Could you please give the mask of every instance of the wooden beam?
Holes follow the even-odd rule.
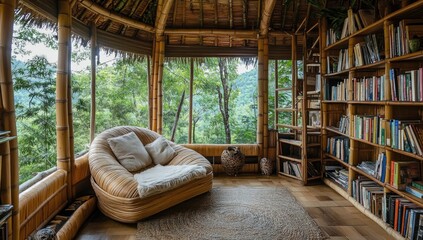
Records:
[[[261,17],[260,26],[260,35],[262,36],[266,36],[268,32],[270,24],[270,21],[273,11],[276,1],[277,0],[269,0],[264,2],[264,5]]]
[[[0,0],[0,75],[0,84],[1,96],[0,100],[2,111],[3,109],[4,130],[10,130],[10,136],[17,136],[15,109],[13,84],[11,66],[11,51],[13,31],[14,13],[16,2],[15,0]],[[16,138],[7,143],[3,144],[3,146],[7,152],[4,152],[3,160],[9,167],[9,171],[4,175],[1,173],[6,171],[0,171],[1,186],[3,186],[3,178],[9,178],[9,183],[8,190],[10,194],[10,201],[6,203],[11,203],[14,207],[11,220],[9,220],[9,237],[14,240],[20,239],[19,238],[20,231],[19,226],[20,221],[19,216],[19,165],[17,140]],[[3,196],[3,187],[1,187],[0,186],[2,194]],[[0,169],[1,169],[2,162],[0,159]]]
[[[107,9],[106,9],[90,0],[78,0],[81,6],[93,12],[111,20],[124,24],[126,24],[132,27],[149,32],[153,33],[155,29],[151,26],[130,18],[114,13]],[[168,0],[172,2],[174,1],[172,0]]]
[[[94,141],[96,126],[96,75],[96,69],[97,65],[96,61],[97,51],[97,31],[96,26],[92,23],[91,30],[91,101],[90,122],[90,142]]]
[[[257,39],[258,32],[254,30],[245,30],[225,29],[167,29],[163,32],[167,35],[183,35],[188,36],[186,35],[199,36],[231,36],[235,38],[256,39]]]
[[[170,10],[173,4],[174,0],[166,0],[163,6],[160,10],[160,14],[156,16],[158,16],[158,20],[155,28],[156,32],[156,35],[161,36],[163,35],[165,29],[166,23],[169,13]]]

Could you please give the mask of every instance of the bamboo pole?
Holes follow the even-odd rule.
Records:
[[[260,159],[263,155],[263,142],[264,120],[264,67],[264,40],[265,39],[261,38],[258,41],[258,108],[257,129],[257,143],[259,147],[258,154]]]
[[[234,38],[256,39],[257,39],[257,34],[258,32],[254,30],[224,29],[165,29],[164,32],[167,35],[183,35],[188,36],[186,35],[199,36],[230,36]]]
[[[307,144],[307,137],[308,139],[307,132],[308,121],[307,106],[308,97],[307,94],[307,79],[308,75],[305,55],[307,54],[307,35],[304,31],[302,42],[303,52],[302,58],[303,66],[303,79],[302,84],[303,82],[302,90],[303,94],[301,103],[302,107],[301,106],[302,114],[302,162],[301,167],[302,165],[302,169],[303,185],[307,185],[308,181],[307,168],[308,161]]]
[[[72,48],[71,40],[69,37],[68,54],[68,63],[68,68],[67,83],[68,81],[67,90],[68,102],[67,106],[68,114],[69,138],[69,169],[67,174],[68,182],[68,199],[73,199],[74,197],[74,192],[72,188],[72,179],[74,174],[73,173],[75,166],[74,140],[73,120],[72,101],[72,86],[71,75],[72,77],[71,70],[71,62],[72,62],[71,58]],[[69,14],[69,18],[70,26],[72,21],[72,16],[70,15]]]
[[[298,109],[297,105],[296,107],[297,87],[297,50],[296,52],[297,44],[297,37],[296,35],[292,35],[291,40],[291,51],[292,57],[291,55],[292,63],[292,75],[291,79],[292,83],[292,107]],[[297,126],[297,113],[293,113],[292,118],[292,124],[293,126]],[[295,131],[295,135],[297,135],[296,129]]]
[[[147,56],[147,75],[148,93],[148,119],[149,119],[148,123],[148,127],[151,131],[152,127],[152,121],[153,97],[152,99],[153,95],[152,90],[153,89],[152,82],[151,69],[150,56]]]
[[[96,27],[93,23],[91,26],[91,102],[90,123],[90,142],[94,141],[96,126],[96,74],[96,70],[97,42],[97,31]]]
[[[149,32],[154,32],[154,28],[153,27],[141,22],[124,16],[120,14],[114,13],[107,9],[106,9],[90,0],[78,0],[80,5],[88,10],[92,12],[100,15],[113,21],[115,21],[123,24],[128,25],[137,29],[143,30]]]
[[[279,91],[277,90],[279,86],[278,79],[278,60],[275,60],[274,64],[275,86],[275,94],[274,103],[275,109],[278,109],[278,99]],[[275,117],[274,118],[275,129],[278,130],[278,127],[279,113],[278,111],[275,111],[274,114]]]
[[[190,77],[189,96],[189,122],[188,139],[188,143],[191,144],[192,142],[192,130],[193,108],[193,89],[194,71],[194,62],[192,57],[190,60]]]
[[[160,14],[156,16],[159,16],[157,21],[155,31],[156,29],[156,35],[162,36],[163,35],[166,24],[167,19],[171,8],[173,4],[174,0],[166,0],[163,4],[163,6],[158,10]]]
[[[13,85],[11,70],[11,48],[13,32],[14,12],[16,1],[14,0],[0,0],[0,62],[2,63],[0,66],[0,77],[1,99],[3,111],[4,129],[11,131],[10,136],[17,136]],[[9,165],[9,169],[3,167],[2,172],[6,172],[6,176],[2,174],[0,181],[2,185],[5,180],[4,177],[8,178],[10,182],[8,186],[10,193],[10,201],[14,207],[12,214],[11,226],[11,230],[9,233],[9,238],[11,235],[11,239],[19,239],[19,170],[17,144],[17,139],[13,139],[8,143],[3,144],[4,150],[7,152],[1,152],[6,154],[2,162]],[[1,192],[3,196],[3,186],[1,186]]]
[[[174,138],[176,133],[176,131],[180,116],[180,114],[183,104],[185,97],[185,90],[184,90],[182,95],[181,96],[180,102],[178,106],[177,111],[175,118],[174,123],[171,134],[171,138],[170,141],[174,142]]]
[[[260,23],[260,35],[263,36],[267,36],[267,35],[269,28],[270,21],[273,11],[276,1],[277,0],[268,0],[264,2],[264,5]]]
[[[70,172],[70,158],[69,135],[68,103],[68,85],[69,65],[68,63],[69,59],[68,55],[69,53],[71,28],[70,23],[70,8],[69,1],[65,0],[58,0],[58,51],[59,55],[58,60],[56,84],[56,122],[57,144],[57,168],[65,170],[68,174],[68,199],[71,195],[71,180],[69,172]]]
[[[151,128],[153,131],[157,131],[157,84],[158,64],[159,66],[158,59],[159,55],[158,53],[159,45],[156,39],[153,42],[153,52],[152,56],[153,62],[152,71],[153,69],[152,82],[152,87],[151,85],[152,91],[152,107]]]
[[[162,134],[163,112],[163,87],[162,89],[163,83],[163,74],[165,47],[165,43],[163,39],[162,38],[159,42],[158,70],[157,79],[157,132],[160,134]]]
[[[269,64],[268,59],[269,50],[268,43],[268,39],[267,37],[262,41],[264,41],[263,46],[264,44],[263,55],[263,87],[263,157],[268,157],[269,138],[268,123],[268,91],[269,85],[268,76],[269,78],[268,68]]]

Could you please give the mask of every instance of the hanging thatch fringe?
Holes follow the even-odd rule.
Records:
[[[0,74],[1,106],[3,114],[3,130],[9,130],[11,136],[17,136],[15,110],[13,86],[11,71],[11,50],[13,31],[15,0],[1,0],[0,5],[0,61],[2,64],[0,67]],[[15,138],[9,142],[3,143],[0,150],[2,154],[3,161],[0,161],[0,165],[3,165],[0,172],[1,180],[0,190],[2,203],[11,203],[14,207],[11,220],[9,220],[9,237],[13,235],[13,239],[19,239],[19,165],[17,147],[17,139]],[[4,191],[5,189],[7,201],[4,198]]]

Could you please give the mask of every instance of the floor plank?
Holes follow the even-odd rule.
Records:
[[[386,239],[393,239],[381,227],[356,209],[353,205],[326,185],[304,186],[296,180],[283,177],[243,176],[231,177],[219,175],[214,178],[213,183],[213,187],[237,187],[241,188],[250,187],[267,187],[271,186],[278,187],[286,187],[306,210],[313,219],[328,235],[330,240],[350,239],[348,240],[373,239],[377,240]],[[76,239],[85,240],[112,240],[116,239],[131,240],[135,239],[136,230],[136,224],[125,224],[114,221],[104,216],[100,211],[96,211],[82,227]]]

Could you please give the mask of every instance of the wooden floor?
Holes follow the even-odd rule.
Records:
[[[298,201],[307,211],[316,223],[329,235],[331,240],[349,239],[353,240],[366,239],[373,239],[377,240],[386,239],[393,239],[380,226],[360,212],[349,202],[330,188],[325,185],[309,186],[302,186],[298,181],[282,177],[240,176],[236,177],[216,176],[213,182],[214,187],[237,187],[242,188],[246,187],[275,186],[283,186],[289,189]],[[98,211],[96,211],[87,223],[83,226],[76,239],[92,240],[119,239],[135,239],[136,229],[136,224],[122,224],[109,219]]]

